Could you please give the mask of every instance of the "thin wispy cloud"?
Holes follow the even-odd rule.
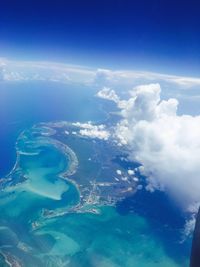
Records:
[[[28,80],[47,80],[61,82],[77,82],[89,84],[93,84],[95,86],[113,86],[123,84],[127,84],[131,86],[134,82],[141,82],[141,80],[148,82],[158,82],[156,81],[165,82],[179,87],[182,89],[188,89],[192,87],[196,87],[200,86],[200,78],[183,76],[172,75],[143,71],[118,70],[104,69],[98,69],[76,65],[70,65],[62,63],[47,62],[39,61],[14,61],[1,58],[0,61],[0,74],[1,80],[13,81]]]

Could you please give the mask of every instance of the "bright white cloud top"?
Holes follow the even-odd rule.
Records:
[[[98,92],[96,96],[104,99],[110,100],[114,102],[119,103],[119,98],[115,91],[109,88],[105,87],[100,91]]]
[[[72,123],[73,126],[80,128],[79,133],[80,135],[85,137],[97,139],[104,140],[109,140],[107,139],[111,136],[110,135],[109,131],[106,130],[106,126],[102,124],[100,125],[94,125],[90,122],[86,123],[75,122],[77,123]]]
[[[130,93],[130,98],[127,100],[118,100],[118,106],[121,111],[122,119],[117,125],[115,131],[115,136],[119,141],[121,145],[125,146],[129,153],[129,158],[142,164],[143,165],[142,172],[147,178],[148,185],[146,189],[152,191],[156,189],[162,190],[166,190],[183,205],[187,208],[200,200],[200,116],[177,115],[178,102],[176,99],[160,100],[161,89],[159,84],[150,84],[136,87]],[[107,92],[107,95],[114,95],[110,94]],[[111,96],[109,100],[113,100]]]

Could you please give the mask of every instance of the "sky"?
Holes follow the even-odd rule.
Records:
[[[49,60],[96,67],[100,67],[118,69],[130,69],[154,71],[171,74],[195,76],[199,76],[200,58],[200,15],[199,17],[200,3],[198,0],[183,1],[159,0],[83,0],[75,0],[71,1],[65,0],[17,0],[7,0],[1,2],[0,11],[0,57],[5,57],[20,60]]]

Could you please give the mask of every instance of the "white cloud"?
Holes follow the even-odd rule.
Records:
[[[129,175],[134,175],[135,174],[134,170],[129,169],[128,171],[127,171]]]
[[[130,85],[138,81],[140,84],[142,80],[148,83],[151,82],[159,82],[157,81],[163,82],[180,87],[182,89],[187,89],[193,87],[200,86],[200,78],[198,77],[180,76],[176,75],[172,75],[159,73],[147,71],[143,71],[121,70],[114,70],[116,71],[105,69],[99,69],[94,72],[96,73],[95,74],[94,83],[101,86],[123,85],[128,84]]]
[[[95,70],[95,78],[94,80],[95,84],[102,85],[100,84],[104,84],[104,85],[108,82],[113,80],[114,79],[114,75],[115,75],[113,71],[108,69],[99,69]]]
[[[119,175],[122,175],[122,171],[118,169],[117,171],[116,169],[116,173]]]
[[[103,140],[108,140],[109,136],[109,133],[107,131],[103,131],[96,128],[92,129],[81,129],[79,133],[81,134],[79,135],[86,136],[91,138],[95,138]]]
[[[85,123],[75,122],[77,123],[72,123],[73,126],[80,128],[79,133],[82,137],[83,136],[91,138],[96,138],[102,140],[108,140],[110,136],[110,134],[108,130],[107,132],[105,125],[101,124],[102,125],[95,125],[90,122],[86,123]]]
[[[129,86],[142,81],[147,83],[159,81],[174,85],[184,89],[200,86],[200,78],[196,77],[192,77],[172,75],[143,71],[116,70],[102,69],[96,69],[83,66],[66,64],[53,62],[33,61],[18,61],[8,60],[4,58],[0,58],[0,79],[8,81],[33,80],[39,80],[59,82],[66,83],[71,82],[87,84],[91,84],[98,87],[102,87]]]
[[[48,62],[20,61],[12,61],[4,59],[0,59],[0,79],[6,81],[29,81],[33,80],[58,82],[65,83],[71,82],[80,83],[85,83],[83,84],[91,83],[95,76],[95,70],[85,67],[78,66],[74,65],[74,66],[66,64],[52,62]]]
[[[195,203],[200,201],[200,116],[177,115],[178,102],[176,99],[172,99],[161,101],[160,96],[161,90],[159,84],[148,84],[150,85],[139,86],[131,91],[131,97],[127,100],[119,101],[118,105],[121,109],[122,120],[117,125],[115,131],[115,135],[122,145],[125,145],[129,152],[129,156],[131,160],[140,162],[144,168],[140,168],[147,178],[147,190],[152,191],[156,189],[162,190],[166,190],[186,208]]]
[[[131,81],[138,79],[142,79],[153,82],[156,81],[164,81],[168,83],[174,84],[179,86],[182,88],[189,88],[195,86],[199,86],[200,84],[200,78],[196,77],[181,76],[175,75],[171,75],[158,73],[143,71],[116,71],[117,75]]]
[[[97,97],[113,101],[116,103],[118,103],[119,102],[119,98],[117,94],[116,94],[114,90],[110,89],[111,88],[104,87],[103,89],[99,91],[96,95]]]

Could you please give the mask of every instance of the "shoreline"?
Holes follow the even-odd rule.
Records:
[[[32,139],[33,137],[33,142],[36,142],[36,147],[34,148],[38,148],[43,145],[49,145],[54,147],[61,153],[62,153],[65,158],[67,158],[68,163],[65,167],[58,175],[59,178],[67,181],[73,184],[78,192],[80,198],[80,194],[79,187],[76,183],[76,182],[68,178],[70,176],[74,174],[75,174],[79,164],[78,159],[75,153],[70,147],[51,137],[48,136],[51,136],[57,132],[52,129],[51,128],[42,126],[38,133],[41,135],[39,137],[35,137],[31,136]],[[19,170],[20,172],[23,171],[19,165],[20,165],[20,155],[35,155],[40,153],[38,152],[30,152],[26,151],[26,146],[24,149],[20,149],[19,145],[20,141],[24,142],[25,146],[27,141],[30,142],[30,140],[28,140],[26,135],[30,135],[29,134],[33,135],[34,134],[34,130],[38,129],[40,125],[34,125],[30,129],[26,129],[22,131],[19,135],[15,144],[16,158],[15,164],[5,177],[2,177],[0,180],[1,188],[4,189],[4,184],[8,182],[12,183],[12,177],[15,172]],[[17,182],[17,183],[12,184],[9,186],[14,187],[18,185],[22,183],[18,181]],[[45,129],[45,133],[42,132],[42,128]],[[24,178],[28,180],[28,177],[27,177],[23,175]],[[48,131],[50,131],[50,134],[48,134]]]

